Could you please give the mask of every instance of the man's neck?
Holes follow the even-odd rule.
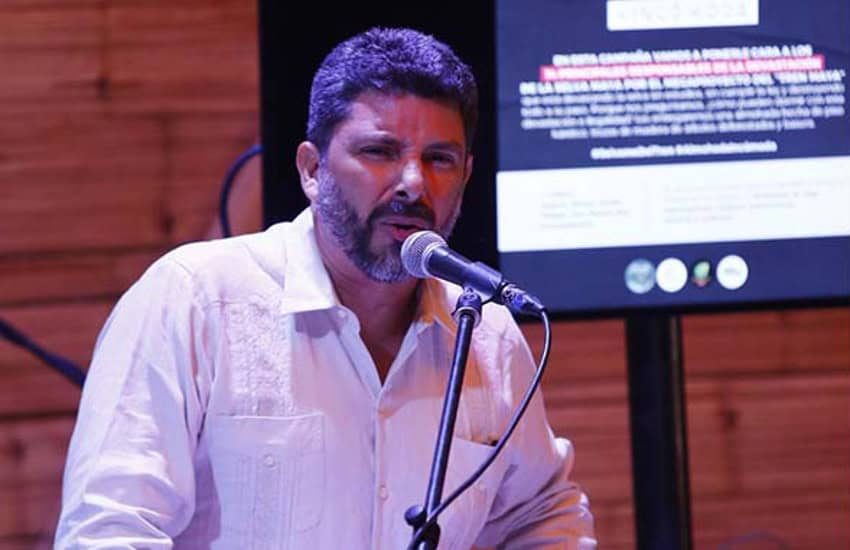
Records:
[[[398,353],[403,339],[416,314],[418,305],[417,290],[418,281],[412,278],[396,283],[385,283],[376,281],[370,278],[346,258],[334,254],[338,250],[328,250],[323,247],[322,238],[317,239],[322,258],[340,302],[356,315],[360,324],[360,334],[376,365],[381,381],[383,382],[395,357]]]
[[[333,280],[341,302],[355,313],[360,323],[360,335],[373,359],[382,383],[386,378],[393,361],[398,354],[405,335],[416,314],[417,306],[416,302],[415,283],[405,285],[381,283],[372,281],[362,282],[355,287],[349,286],[346,282]]]

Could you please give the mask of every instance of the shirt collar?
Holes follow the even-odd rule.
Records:
[[[281,306],[282,312],[287,314],[343,307],[339,300],[328,273],[321,258],[316,239],[314,221],[311,209],[307,208],[299,214],[291,224],[291,230],[285,234],[285,248],[286,260],[284,270],[284,286]],[[419,302],[415,322],[420,332],[428,326],[436,323],[452,334],[456,333],[456,325],[451,315],[454,308],[453,303],[459,295],[461,289],[434,279],[424,279],[418,287],[418,296]]]
[[[291,230],[285,233],[285,251],[284,282],[281,308],[283,313],[293,313],[329,309],[341,305],[320,255],[315,235],[313,216],[311,211],[308,207],[298,215],[289,226]]]
[[[417,313],[417,321],[423,329],[428,325],[437,324],[453,335],[456,333],[456,324],[451,314],[454,309],[454,303],[460,294],[460,288],[430,278],[422,281],[419,287],[419,303]]]

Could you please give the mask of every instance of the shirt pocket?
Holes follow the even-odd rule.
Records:
[[[441,525],[442,539],[439,549],[456,550],[466,550],[471,548],[485,524],[505,473],[505,464],[500,455],[485,471],[480,478],[449,506],[438,521]],[[443,495],[444,499],[471,475],[486,459],[495,450],[492,446],[454,437],[452,444]]]
[[[325,490],[325,449],[324,416],[321,412],[299,416],[287,417],[216,416],[208,417],[206,429],[212,477],[220,510],[221,530],[219,541],[223,547],[262,549],[302,548],[321,523]]]

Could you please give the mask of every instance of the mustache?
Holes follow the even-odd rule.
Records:
[[[370,225],[382,217],[391,216],[401,216],[417,218],[427,223],[429,227],[433,227],[435,222],[435,215],[432,209],[421,202],[408,203],[395,199],[388,202],[375,208],[369,217],[369,221]]]

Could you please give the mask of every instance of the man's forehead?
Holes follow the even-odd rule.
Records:
[[[365,133],[372,134],[377,138],[385,134],[388,138],[395,132],[414,129],[421,130],[443,137],[450,141],[458,142],[461,147],[465,146],[465,133],[460,107],[453,101],[441,98],[431,98],[409,93],[385,92],[370,90],[362,93],[352,100],[348,107],[346,115],[334,128],[333,134],[334,138],[341,133]]]

